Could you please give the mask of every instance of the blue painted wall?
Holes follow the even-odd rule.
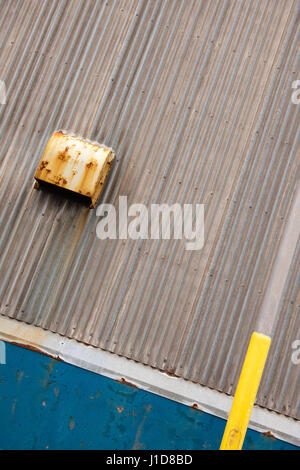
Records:
[[[0,364],[0,449],[154,449],[218,449],[226,421],[150,393],[119,383],[107,378],[14,345],[6,344],[6,364]],[[243,449],[300,449],[281,441],[275,440],[248,429]]]

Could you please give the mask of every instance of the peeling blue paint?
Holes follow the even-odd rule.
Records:
[[[0,365],[0,412],[2,425],[0,429],[0,449],[150,449],[154,450],[165,449],[218,449],[225,426],[224,420],[142,390],[137,389],[43,355],[8,343],[6,349],[6,364]],[[244,449],[300,449],[282,441],[262,435],[249,429],[245,440]]]

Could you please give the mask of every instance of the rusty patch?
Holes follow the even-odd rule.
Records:
[[[91,168],[94,166],[97,167],[97,162],[96,162],[91,161],[87,163],[86,166],[86,167],[90,169]]]
[[[55,176],[54,179],[55,183],[59,185],[61,184],[63,185],[67,184],[67,180],[64,177],[60,176]]]
[[[71,415],[69,418],[69,429],[72,430],[74,429],[75,425],[75,421]]]
[[[21,343],[20,343],[16,341],[11,341],[7,339],[5,339],[5,341],[11,344],[19,346],[32,351],[37,352],[56,360],[56,361],[60,361],[63,362],[61,358],[59,356],[53,355],[50,354],[32,345]]]
[[[260,433],[264,436],[275,440],[277,438],[269,431],[265,432]]]
[[[60,152],[57,154],[57,158],[63,161],[66,161],[70,159],[71,157],[70,155],[66,153],[66,150],[62,152]]]
[[[40,169],[41,171],[50,163],[47,161],[43,161],[45,160],[41,161],[40,165]]]
[[[174,378],[175,377],[177,377],[176,374],[170,371],[165,370],[161,370],[161,374],[162,373]]]
[[[127,381],[125,378],[120,378],[122,379],[117,379],[116,382],[130,386],[134,388],[139,388],[134,384],[132,383]]]

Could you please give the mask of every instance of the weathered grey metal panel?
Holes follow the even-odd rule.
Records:
[[[84,1],[39,1],[5,1],[1,3],[0,30],[0,79],[5,80],[8,92],[7,104],[1,106],[1,285],[1,313],[138,361],[231,394],[234,390],[245,351],[258,314],[272,264],[299,175],[299,107],[291,102],[292,81],[299,78],[299,2],[290,0],[220,1]],[[205,245],[201,251],[185,251],[183,241],[119,240],[98,241],[96,233],[97,218],[95,212],[57,195],[37,192],[33,188],[33,175],[49,137],[57,128],[70,129],[83,136],[103,142],[117,150],[117,161],[100,200],[117,204],[119,195],[128,195],[128,203],[205,203]],[[300,336],[299,311],[299,253],[295,253],[295,260],[284,298],[270,357],[258,399],[261,405],[299,419],[299,367],[291,363],[291,343]]]

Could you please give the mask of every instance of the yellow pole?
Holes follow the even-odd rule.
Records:
[[[255,401],[261,378],[267,357],[271,341],[271,337],[255,332],[252,335],[244,362],[231,409],[221,444],[220,450],[241,450],[245,436],[253,406]]]

